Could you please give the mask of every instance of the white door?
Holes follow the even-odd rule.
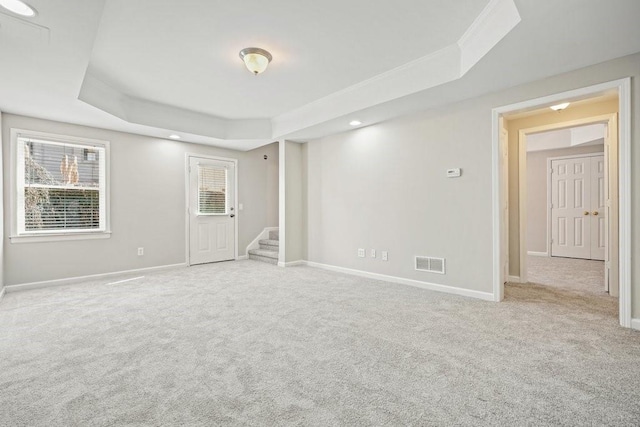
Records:
[[[552,160],[551,164],[552,170],[552,207],[551,211],[552,245],[552,256],[604,260],[606,220],[604,213],[604,156],[595,156]]]
[[[605,189],[605,163],[604,156],[598,156],[596,157],[590,157],[591,161],[591,207],[590,224],[591,230],[590,234],[591,252],[590,258],[596,260],[605,260],[605,248],[606,242],[607,224],[605,212],[605,202],[606,198]]]
[[[215,160],[203,158],[189,157],[189,265],[231,260],[235,258],[235,190],[235,163],[231,161]]]

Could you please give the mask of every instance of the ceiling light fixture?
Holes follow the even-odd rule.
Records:
[[[258,75],[266,70],[268,65],[272,59],[272,55],[267,51],[263,49],[254,47],[251,47],[243,49],[239,52],[239,57],[243,60],[248,70],[254,74],[254,75]]]
[[[176,134],[173,134],[168,137],[171,139],[177,140],[182,138],[180,136]]]
[[[566,109],[570,104],[569,102],[565,102],[560,104],[551,106],[550,108],[555,111],[560,111]]]
[[[362,122],[357,120],[354,120],[349,123],[352,126],[358,126],[362,124]]]
[[[19,0],[0,0],[0,6],[16,14],[26,17],[34,17],[36,14],[35,10],[30,6],[23,2]]]

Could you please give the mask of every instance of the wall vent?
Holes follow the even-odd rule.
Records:
[[[443,258],[428,257],[420,256],[415,256],[415,269],[419,271],[424,271],[441,274],[445,274],[445,259]]]

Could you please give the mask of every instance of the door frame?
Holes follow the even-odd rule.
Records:
[[[236,213],[236,219],[234,222],[234,260],[238,260],[238,225],[239,221],[238,208],[238,159],[192,153],[187,152],[185,155],[185,237],[185,258],[187,266],[191,266],[189,252],[190,254],[190,214],[189,210],[190,206],[190,172],[189,167],[191,158],[199,158],[209,160],[230,162],[234,163],[234,204],[233,208]]]
[[[527,163],[526,159],[527,155],[527,135],[532,134],[570,128],[593,124],[603,123],[611,128],[612,122],[617,120],[617,113],[614,113],[557,123],[538,126],[519,130],[518,145],[518,181],[519,229],[519,259],[520,265],[519,278],[521,283],[527,283],[528,279],[527,266],[527,176]],[[547,237],[547,256],[551,256],[550,243],[550,230],[548,230]],[[608,172],[605,176],[605,184],[608,189],[609,181]],[[551,224],[547,206],[547,225]],[[605,152],[612,149],[605,144]],[[607,247],[605,247],[605,253],[609,250],[607,241]],[[581,155],[576,155],[568,157],[581,157]],[[606,158],[608,153],[604,153]]]
[[[618,92],[619,105],[618,114],[618,149],[618,160],[619,246],[618,258],[619,262],[619,321],[621,326],[631,328],[631,176],[631,77],[621,79],[503,106],[492,109],[492,246],[493,296],[495,301],[503,301],[505,279],[500,261],[504,251],[510,249],[502,244],[502,238],[508,231],[508,224],[503,223],[500,219],[501,200],[505,197],[501,188],[501,170],[509,165],[504,165],[503,154],[500,149],[500,117],[508,113],[547,107],[560,102],[574,101],[600,95],[614,90]]]
[[[570,159],[581,158],[596,157],[603,156],[604,153],[592,152],[594,153],[588,153],[572,155],[552,157],[547,158],[546,181],[547,179],[547,201],[546,210],[547,226],[546,253],[548,257],[551,257],[552,249],[552,228],[551,224],[552,212],[552,184],[551,186],[552,178],[551,167],[552,161]],[[607,173],[605,173],[605,186],[607,186],[609,178]],[[608,239],[606,239],[605,253],[608,249]],[[607,224],[607,229],[609,226],[609,218],[607,214],[606,218]]]

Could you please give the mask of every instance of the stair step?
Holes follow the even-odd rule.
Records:
[[[279,240],[279,230],[274,230],[276,231],[269,231],[269,240]]]
[[[249,256],[253,255],[268,258],[274,259],[277,261],[278,257],[278,253],[277,251],[262,249],[251,249],[253,250],[249,250]]]
[[[279,250],[279,242],[278,240],[264,239],[265,240],[260,240],[259,243],[260,249],[272,250],[277,251]]]
[[[279,264],[278,263],[278,259],[271,258],[255,255],[249,255],[249,259],[251,260],[258,261],[275,265]]]

